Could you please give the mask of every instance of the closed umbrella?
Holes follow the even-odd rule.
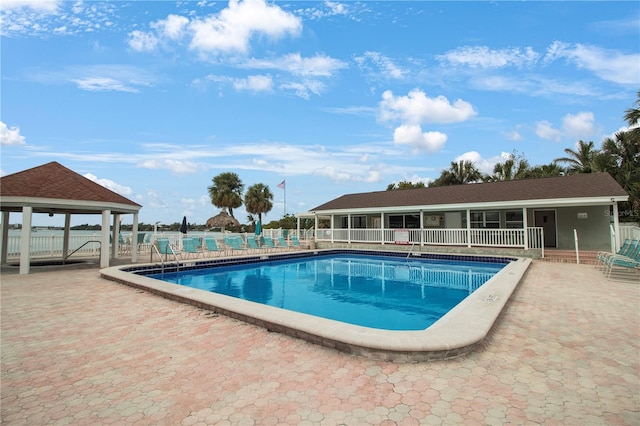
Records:
[[[255,235],[258,235],[258,237],[261,233],[261,224],[260,220],[257,220],[255,226]]]
[[[186,216],[184,216],[182,222],[180,229],[180,232],[183,234],[187,234],[187,221]]]

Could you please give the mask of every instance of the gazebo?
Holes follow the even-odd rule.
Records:
[[[116,258],[118,253],[118,239],[121,214],[133,214],[133,241],[137,241],[138,223],[138,213],[142,206],[86,178],[56,162],[51,162],[46,164],[2,177],[0,181],[0,209],[2,213],[2,230],[0,246],[0,264],[7,264],[8,234],[10,213],[22,212],[22,225],[20,249],[20,274],[28,274],[30,267],[30,245],[33,214],[65,214],[63,257],[68,256],[70,227],[70,217],[74,214],[98,214],[102,215],[101,234],[100,268],[108,267],[110,257]],[[112,241],[111,257],[108,248],[110,243],[110,219],[113,215]],[[132,262],[137,262],[137,250],[132,250]]]

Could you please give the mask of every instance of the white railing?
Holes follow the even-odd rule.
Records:
[[[525,231],[527,238],[527,248],[543,249],[543,238],[542,227],[530,227],[525,229],[415,229],[408,229],[408,242],[413,244],[434,245],[466,246],[509,247],[525,248]],[[350,242],[355,243],[378,243],[391,244],[395,242],[396,229],[322,229],[317,232],[316,237],[318,241]]]
[[[635,224],[628,225],[621,223],[619,227],[620,231],[620,237],[618,241],[621,243],[626,239],[630,239],[631,240],[636,239],[636,240],[640,239],[640,228]]]

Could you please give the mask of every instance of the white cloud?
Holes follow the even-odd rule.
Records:
[[[512,48],[495,50],[485,46],[464,46],[441,55],[437,55],[437,59],[450,65],[457,66],[467,66],[472,68],[493,69],[513,66],[518,67],[528,66],[535,63],[538,59],[540,55],[530,47],[522,48]]]
[[[124,185],[119,184],[111,180],[103,178],[99,178],[95,175],[91,173],[87,173],[83,176],[90,180],[104,187],[121,195],[125,196],[129,196],[133,194],[133,190],[129,187]]]
[[[25,137],[20,134],[20,129],[17,127],[13,127],[9,128],[4,122],[0,121],[0,145],[6,145],[4,146],[13,145],[25,145]]]
[[[291,74],[299,76],[326,77],[331,77],[335,72],[348,66],[345,62],[330,57],[325,55],[317,55],[307,58],[303,58],[300,53],[291,53],[278,58],[264,59],[258,59],[252,58],[240,64],[241,67],[255,69],[271,69],[285,71]]]
[[[252,75],[254,76],[249,76],[245,79],[236,79],[233,84],[236,90],[247,90],[255,92],[259,92],[270,91],[273,89],[273,81],[270,76],[258,75]]]
[[[401,125],[395,129],[393,137],[395,145],[407,145],[411,147],[416,151],[425,151],[429,153],[439,151],[445,144],[447,140],[447,135],[440,132],[422,132],[420,125]]]
[[[488,159],[483,158],[477,151],[468,151],[454,158],[454,162],[467,161],[473,162],[477,169],[483,173],[487,174],[491,174],[495,165],[500,162],[504,161],[505,157],[503,152],[500,156],[496,156]]]
[[[580,112],[574,115],[572,114],[567,114],[563,119],[562,127],[564,136],[581,139],[590,139],[596,132],[594,115],[590,112]]]
[[[386,78],[398,79],[402,78],[409,73],[409,71],[398,66],[388,57],[378,52],[368,51],[361,56],[358,56],[354,58],[358,66],[378,76]]]
[[[194,162],[181,160],[161,159],[145,159],[137,163],[138,167],[148,169],[162,169],[169,170],[177,174],[184,174],[195,173],[201,170],[203,168]]]
[[[189,19],[185,17],[171,14],[166,19],[157,21],[151,24],[152,28],[156,29],[160,35],[172,40],[178,40],[185,36],[187,26],[189,22]]]
[[[272,38],[279,38],[289,34],[296,36],[301,30],[302,26],[300,19],[293,15],[272,4],[268,4],[263,0],[242,1],[236,0],[230,0],[227,8],[223,9],[219,14],[203,18],[193,19],[190,24],[190,28],[193,32],[193,37],[190,44],[193,49],[204,52],[215,53],[248,53],[250,39],[255,35],[262,35]]]
[[[556,141],[560,141],[562,138],[562,133],[560,130],[553,128],[553,124],[548,121],[544,120],[536,123],[535,132],[537,136],[543,139]]]
[[[535,130],[536,135],[543,139],[556,141],[560,141],[564,138],[577,139],[583,139],[587,140],[592,138],[598,131],[593,113],[589,112],[580,112],[576,114],[567,114],[563,117],[560,129],[554,128],[553,124],[546,120],[537,122]]]
[[[131,48],[136,51],[153,51],[157,47],[159,42],[157,37],[155,35],[137,30],[130,32],[129,35],[128,43]]]
[[[114,91],[136,93],[140,91],[133,87],[127,85],[121,81],[108,77],[89,77],[87,78],[71,80],[77,84],[79,89],[89,91]]]
[[[56,12],[61,1],[57,0],[2,0],[2,8],[6,10],[10,10],[24,8],[29,8],[42,13],[54,13]]]
[[[443,123],[449,123],[465,121],[473,117],[477,114],[472,105],[469,103],[460,99],[451,104],[446,97],[440,96],[433,98],[427,97],[425,93],[418,89],[412,89],[407,96],[394,96],[391,90],[385,91],[382,95],[382,100],[379,105],[380,108],[379,117],[382,121],[395,120],[400,120],[405,123],[410,124],[419,124],[424,122]]]
[[[572,44],[555,41],[548,49],[544,61],[549,62],[560,58],[564,58],[576,64],[579,68],[583,68],[592,72],[602,79],[608,81],[620,84],[636,85],[640,83],[640,54],[625,54],[616,50],[606,49],[595,46],[584,45],[578,43]]]

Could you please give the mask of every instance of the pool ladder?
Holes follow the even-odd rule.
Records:
[[[415,243],[412,243],[411,247],[408,253],[406,258],[408,259],[411,255],[414,247],[415,247]]]
[[[153,253],[154,249],[155,251],[158,255],[160,259],[161,265],[161,273],[164,274],[164,262],[162,258],[162,254],[160,252],[158,248],[155,244],[152,244],[151,256],[150,258],[151,264],[153,261]],[[179,272],[180,265],[179,260],[176,254],[171,247],[171,246],[168,245],[167,247],[171,252],[176,260],[176,271]]]

